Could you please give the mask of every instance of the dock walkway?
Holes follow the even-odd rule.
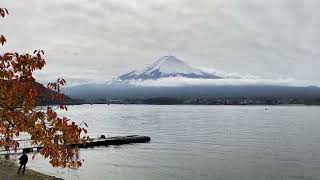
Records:
[[[106,137],[102,135],[100,138],[97,138],[86,141],[86,143],[80,144],[75,144],[71,146],[73,147],[86,148],[91,148],[99,146],[119,145],[129,144],[140,143],[149,143],[151,140],[152,139],[148,136],[133,135],[127,136],[120,136],[104,138]],[[29,143],[28,140],[21,140],[22,144],[18,150],[18,151],[22,151],[23,150],[28,153],[30,152],[37,151],[43,148],[44,147],[32,147],[29,139]],[[0,154],[7,154],[7,151],[5,150],[0,150]],[[9,151],[12,152],[13,150]]]

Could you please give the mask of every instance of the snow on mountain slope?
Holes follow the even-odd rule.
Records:
[[[118,79],[122,81],[135,80],[147,80],[154,79],[152,80],[171,77],[181,77],[197,79],[221,79],[221,77],[216,76],[212,74],[204,72],[200,69],[194,68],[182,61],[173,56],[164,56],[157,61],[151,65],[142,70],[138,71],[138,70],[130,72],[126,74],[119,76]]]

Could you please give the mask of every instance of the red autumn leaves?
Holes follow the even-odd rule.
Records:
[[[37,101],[41,93],[38,87],[33,73],[37,70],[41,70],[46,64],[43,56],[45,51],[37,50],[30,54],[22,54],[15,52],[11,52],[0,54],[0,147],[7,149],[19,149],[19,144],[17,138],[21,133],[25,133],[30,136],[32,146],[38,147],[42,147],[40,154],[49,159],[51,164],[55,167],[69,167],[76,168],[81,166],[82,162],[79,158],[79,150],[76,148],[72,148],[72,145],[84,142],[85,137],[83,135],[88,131],[66,117],[59,117],[55,109],[59,109],[67,110],[67,106],[61,105],[57,107],[49,106],[47,108],[39,107]],[[61,87],[67,83],[64,79],[58,79],[56,82],[48,84],[47,91],[54,91],[53,98],[60,101],[63,97],[60,90]],[[8,10],[4,8],[0,8],[0,16],[4,17],[8,14]],[[7,41],[3,35],[0,35],[0,44],[4,45]]]

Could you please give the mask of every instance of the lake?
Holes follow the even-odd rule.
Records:
[[[139,144],[103,147],[81,150],[81,158],[85,159],[84,165],[78,170],[56,169],[50,167],[47,160],[38,155],[34,161],[30,161],[28,167],[41,172],[70,180],[101,180],[106,179],[129,180],[214,180],[241,180],[302,179],[307,180],[320,179],[320,106],[190,106],[115,105],[81,105],[77,106],[69,106],[69,112],[63,113],[80,124],[84,120],[89,126],[89,133],[93,138],[102,134],[107,136],[140,134],[152,137],[150,144]]]

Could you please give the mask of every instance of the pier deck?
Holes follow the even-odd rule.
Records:
[[[120,145],[138,143],[146,143],[150,142],[151,138],[147,136],[132,135],[130,136],[121,136],[106,138],[95,139],[91,141],[88,141],[84,144],[77,144],[72,146],[76,146],[80,148],[84,148],[100,146],[116,145]]]
[[[86,143],[80,144],[75,144],[71,146],[73,147],[86,148],[91,148],[100,146],[119,145],[131,144],[138,143],[147,143],[151,141],[151,139],[149,136],[131,135],[129,136],[122,136],[110,137],[106,138],[103,136],[100,137],[102,138],[96,138],[86,141]],[[22,150],[23,150],[28,153],[42,149],[42,147],[33,147],[30,145],[25,144],[29,141],[25,140],[23,140],[23,141],[25,145],[19,146],[21,147],[17,150],[22,152]],[[7,151],[5,150],[0,150],[0,154],[7,154]],[[13,150],[9,150],[10,154],[12,154]],[[18,152],[14,152],[15,155]]]

